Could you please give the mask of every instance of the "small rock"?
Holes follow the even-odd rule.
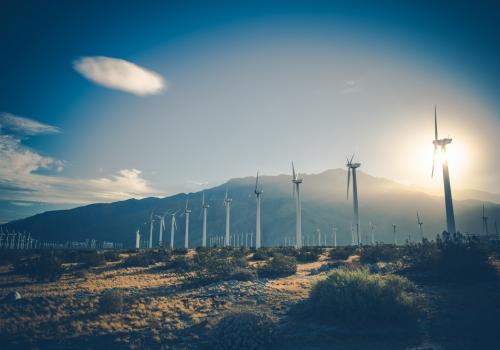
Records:
[[[22,298],[21,294],[17,291],[15,291],[8,294],[5,299],[7,301],[14,302],[18,300],[22,299]]]

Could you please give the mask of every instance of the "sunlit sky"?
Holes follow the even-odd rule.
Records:
[[[266,175],[289,173],[292,159],[302,173],[314,173],[345,166],[345,156],[354,152],[363,172],[408,184],[437,189],[442,187],[440,171],[431,179],[434,104],[437,104],[440,135],[454,138],[448,149],[452,187],[500,192],[499,170],[500,92],[500,7],[493,2],[472,2],[468,5],[455,2],[420,2],[414,5],[402,5],[395,1],[370,2],[274,1],[229,2],[91,1],[5,1],[0,12],[0,221],[15,218],[14,206],[35,206],[37,211],[80,204],[165,195],[211,187],[232,178],[253,175],[258,168]]]

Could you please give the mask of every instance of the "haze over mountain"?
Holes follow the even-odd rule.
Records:
[[[148,238],[149,230],[148,222],[151,212],[158,214],[178,210],[176,238],[176,247],[182,247],[184,237],[184,218],[181,214],[188,198],[191,213],[189,245],[193,247],[201,244],[201,192],[186,194],[179,194],[163,198],[134,199],[106,204],[94,204],[67,210],[50,211],[6,224],[6,228],[30,232],[38,239],[63,242],[92,238],[123,243],[127,246],[133,246],[135,239],[135,231],[139,226],[144,239]],[[416,214],[418,210],[424,222],[424,235],[432,239],[445,228],[443,198],[421,192],[410,186],[405,186],[383,178],[374,177],[360,171],[358,178],[362,240],[365,241],[371,221],[376,227],[376,241],[393,242],[392,223],[398,224],[398,243],[404,243],[411,232],[413,241],[419,238]],[[336,225],[338,244],[351,244],[350,226],[352,218],[352,201],[346,199],[346,170],[334,169],[317,174],[303,175],[302,197],[303,215],[303,235],[311,240],[317,229],[327,236],[327,244],[332,243],[332,226]],[[225,212],[223,200],[227,186],[230,198],[233,198],[231,216],[231,232],[255,232],[255,198],[253,192],[256,177],[230,179],[226,184],[205,190],[205,197],[210,206],[208,214],[208,236],[223,235],[225,228]],[[285,237],[292,237],[295,231],[295,210],[292,197],[291,175],[260,176],[260,182],[264,192],[262,196],[262,245],[280,245]],[[459,232],[482,233],[482,200],[454,200],[457,225]],[[495,220],[500,219],[500,205],[486,202],[490,234],[495,231]],[[169,238],[170,219],[167,215],[164,237]],[[158,221],[154,227],[154,241],[158,239]]]

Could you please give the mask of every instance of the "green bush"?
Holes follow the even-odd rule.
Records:
[[[60,259],[52,254],[39,256],[33,259],[19,260],[14,265],[14,271],[17,273],[26,275],[31,278],[37,280],[44,281],[42,280],[50,281],[54,281],[60,278],[64,270],[63,270]]]
[[[237,268],[229,274],[227,278],[228,280],[247,281],[252,281],[257,279],[257,275],[255,271],[253,270],[241,268]]]
[[[104,265],[106,262],[105,257],[104,259],[104,254],[100,254],[98,251],[94,250],[89,250],[91,251],[81,251],[79,257],[79,262],[83,263],[86,267],[95,267]]]
[[[320,256],[323,252],[323,248],[319,247],[303,247],[303,248],[296,250],[295,256],[298,262],[313,262],[318,260]]]
[[[123,308],[124,304],[124,299],[123,294],[120,290],[114,289],[110,289],[103,292],[99,300],[99,311],[102,313],[110,313],[121,312]]]
[[[256,250],[252,257],[252,260],[255,261],[260,261],[265,260],[268,258],[272,257],[273,253],[271,249],[269,248],[260,248]]]
[[[147,250],[149,251],[142,252],[136,253],[138,254],[131,255],[123,261],[122,265],[125,267],[147,267],[158,262],[169,260],[172,254],[163,250]]]
[[[363,263],[392,262],[401,258],[401,253],[398,247],[392,244],[378,244],[374,246],[364,246],[359,249],[360,261]]]
[[[431,278],[439,282],[460,284],[464,284],[487,281],[491,281],[497,279],[497,272],[495,268],[489,261],[488,253],[477,241],[472,238],[466,237],[459,233],[452,235],[445,233],[438,237],[436,243],[427,243],[414,247],[413,251],[409,253],[409,262],[414,268],[430,273]]]
[[[121,260],[120,259],[120,255],[118,251],[107,251],[105,252],[104,253],[104,257],[105,261],[112,262]]]
[[[267,348],[271,345],[274,324],[272,320],[267,316],[263,314],[250,312],[239,312],[237,313],[229,313],[221,319],[209,333],[209,349],[220,350],[231,350],[235,349],[246,350],[263,350]]]
[[[371,274],[365,269],[350,270],[344,269],[338,269],[330,273],[326,279],[315,284],[312,289],[309,298],[303,305],[306,314],[325,322],[335,322],[339,324],[362,325],[405,324],[414,324],[418,316],[413,284],[407,278],[392,275],[384,276],[376,274]]]
[[[292,275],[296,273],[297,269],[297,262],[295,257],[291,257],[278,254],[275,254],[274,257],[269,260],[262,266],[258,270],[258,276],[262,278],[266,278],[267,277],[271,278],[276,277],[282,277]]]
[[[348,259],[351,255],[355,254],[357,248],[353,246],[344,246],[342,247],[336,247],[330,250],[329,254],[329,258],[339,260],[344,260]]]

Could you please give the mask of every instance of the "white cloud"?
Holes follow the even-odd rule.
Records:
[[[343,86],[340,92],[342,94],[349,94],[357,92],[359,92],[361,89],[357,80],[348,80],[343,83]]]
[[[74,62],[74,68],[86,78],[96,83],[112,89],[116,89],[142,96],[158,94],[166,88],[166,83],[163,77],[157,73],[146,69],[135,64],[121,59],[101,56],[83,57]]]
[[[16,202],[29,201],[50,203],[79,204],[85,204],[97,202],[108,202],[133,198],[144,198],[158,193],[141,175],[141,171],[134,169],[124,169],[119,171],[111,176],[94,179],[82,179],[36,173],[40,170],[50,170],[63,171],[64,161],[41,155],[25,146],[17,136],[0,134],[0,194],[2,199]]]
[[[1,112],[0,115],[0,128],[17,134],[24,135],[50,134],[59,133],[60,129],[54,126],[44,124],[35,120],[5,112]]]

